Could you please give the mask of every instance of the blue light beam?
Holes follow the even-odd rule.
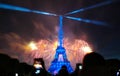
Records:
[[[95,20],[86,19],[73,17],[69,16],[65,16],[66,18],[78,21],[86,22],[87,23],[91,23],[97,25],[108,26],[108,24],[107,23]]]
[[[54,14],[46,12],[36,10],[32,10],[27,8],[16,6],[11,5],[7,4],[0,3],[0,8],[5,9],[13,10],[17,11],[28,12],[40,14],[49,15],[56,16],[58,15]]]
[[[15,6],[6,4],[0,3],[0,8],[6,9],[19,11],[26,12],[31,12],[31,10],[26,8]]]
[[[58,15],[46,12],[36,10],[32,10],[33,13],[42,14],[47,15],[56,16]]]
[[[94,5],[84,8],[79,9],[65,14],[66,15],[75,14],[76,13],[85,11],[91,9],[99,7],[110,4],[116,1],[119,1],[117,0],[111,0],[107,1]]]

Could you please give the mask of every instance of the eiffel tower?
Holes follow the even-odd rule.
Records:
[[[66,50],[63,46],[63,31],[62,26],[63,26],[62,22],[63,18],[62,16],[59,16],[59,26],[58,39],[58,46],[56,50],[56,53],[54,59],[51,63],[50,67],[49,67],[48,71],[53,74],[58,73],[58,72],[64,64],[65,65],[66,65],[67,68],[69,73],[73,72],[73,70],[70,64],[70,61],[68,61],[66,53]]]

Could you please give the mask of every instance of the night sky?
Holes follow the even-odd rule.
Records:
[[[81,22],[64,18],[63,21],[64,36],[70,38],[71,40],[76,39],[81,39],[87,41],[91,46],[93,50],[101,54],[106,58],[116,58],[120,59],[120,7],[120,2],[118,1],[110,4],[95,8],[91,9],[85,11],[70,15],[69,16],[82,18],[86,19],[95,20],[108,23],[108,26],[96,25],[96,24]],[[13,55],[13,57],[16,55],[20,55],[23,53],[19,51],[12,51],[11,53],[11,50],[15,49],[23,50],[18,47],[14,47],[15,44],[16,46],[18,42],[19,44],[19,46],[23,47],[22,44],[26,44],[27,42],[32,41],[32,40],[37,41],[40,39],[48,39],[53,40],[57,37],[57,33],[56,29],[58,28],[58,22],[59,24],[58,17],[44,15],[26,12],[18,11],[11,10],[5,9],[0,8],[0,53],[4,53],[9,55]],[[106,0],[0,0],[0,3],[8,4],[27,8],[52,13],[59,15],[63,15],[69,12],[82,8],[88,7],[105,1]]]

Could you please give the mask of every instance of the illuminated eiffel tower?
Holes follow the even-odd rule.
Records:
[[[26,8],[12,5],[1,3],[0,4],[0,9],[6,9],[11,10],[24,12],[29,13],[33,13],[46,15],[53,16],[59,16],[59,21],[60,21],[59,28],[58,37],[59,41],[57,42],[59,42],[58,46],[56,50],[56,53],[54,59],[51,64],[49,69],[47,70],[51,73],[58,72],[60,69],[62,65],[66,65],[69,72],[72,72],[73,71],[69,61],[68,60],[66,55],[66,51],[64,47],[63,46],[63,32],[62,25],[63,27],[62,22],[63,16],[60,16],[59,15],[46,12],[37,10],[31,9]],[[117,2],[118,1],[120,0],[108,0],[106,1],[105,1],[101,3],[97,4],[84,8],[79,9],[68,13],[64,14],[64,17],[70,19],[78,21],[81,21],[87,23],[91,23],[97,25],[107,26],[109,25],[105,22],[102,22],[100,21],[87,19],[74,17],[68,16],[69,15],[81,12],[92,9],[98,7],[99,7],[113,3]]]
[[[73,72],[73,70],[70,64],[70,61],[68,61],[66,53],[66,50],[63,46],[63,32],[62,25],[63,27],[62,21],[63,17],[61,16],[59,16],[59,26],[58,39],[58,43],[59,41],[58,46],[56,50],[56,53],[54,59],[51,63],[50,68],[49,67],[48,71],[53,74],[56,73],[61,69],[62,65],[66,65],[69,72],[69,73]]]

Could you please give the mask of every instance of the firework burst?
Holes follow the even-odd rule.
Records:
[[[27,59],[25,58],[25,62],[27,60],[27,63],[31,63],[32,65],[33,61],[33,58],[37,58],[42,57],[45,61],[47,70],[49,67],[51,62],[54,58],[54,57],[58,43],[57,44],[57,39],[56,39],[52,41],[50,40],[40,40],[37,42],[35,42],[33,41],[28,44],[29,50],[26,52],[30,54],[29,55]],[[67,38],[65,38],[64,41],[64,46],[66,50],[66,52],[68,59],[71,63],[72,67],[74,68],[76,63],[81,62],[82,62],[82,60],[85,54],[92,52],[92,51],[88,43],[82,40],[77,39],[72,41],[71,41]]]

